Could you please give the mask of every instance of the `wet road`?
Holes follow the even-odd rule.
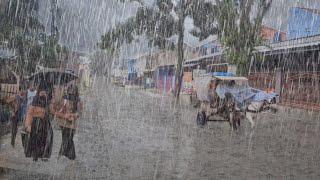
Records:
[[[58,179],[62,178],[69,179],[201,179],[320,179],[320,123],[319,114],[314,113],[308,114],[302,111],[280,111],[277,116],[267,114],[262,116],[258,122],[256,128],[252,130],[247,122],[243,122],[241,129],[235,132],[231,131],[227,123],[209,122],[205,128],[201,129],[195,125],[196,109],[186,106],[176,106],[172,103],[170,98],[159,98],[139,90],[125,90],[121,88],[113,87],[107,89],[100,83],[85,99],[87,109],[80,123],[80,127],[75,137],[77,160],[72,162],[64,158],[57,160],[56,155],[58,151],[61,135],[55,130],[55,141],[54,154],[50,161],[34,163],[23,158],[22,151],[17,147],[13,149],[7,145],[2,154],[6,153],[7,161],[13,159],[18,162],[23,161],[25,170],[16,171],[12,170],[2,174],[2,179],[21,178]],[[32,173],[44,173],[41,176]],[[12,161],[11,169],[15,166]],[[0,162],[4,163],[5,159]]]

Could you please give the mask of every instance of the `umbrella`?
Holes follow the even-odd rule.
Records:
[[[59,70],[54,69],[50,70],[46,70],[40,71],[28,77],[28,79],[29,81],[34,83],[35,84],[39,84],[40,82],[44,82],[49,83],[55,85],[61,85],[66,84],[73,80],[78,79],[78,76],[74,73],[69,71],[63,70]]]

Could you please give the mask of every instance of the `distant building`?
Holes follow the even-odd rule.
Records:
[[[261,36],[264,41],[271,43],[280,42],[286,40],[286,33],[268,26],[262,25],[261,30]]]
[[[202,41],[196,46],[196,50],[201,58],[201,56],[205,56],[211,54],[217,53],[221,51],[221,45],[219,41],[218,40],[217,36],[211,36],[206,39]]]
[[[259,54],[251,63],[249,79],[250,85],[258,89],[274,89],[280,95],[279,102],[284,105],[312,110],[320,110],[320,64],[319,60],[320,56],[320,34],[309,37],[289,40],[277,43],[273,43],[266,46],[260,46],[255,48]]]
[[[290,12],[288,22],[288,31],[287,38],[289,39],[293,39],[311,36],[318,35],[320,34],[320,10],[315,9],[311,9],[300,7],[294,7],[290,9]]]
[[[126,62],[128,74],[128,80],[131,81],[135,81],[137,78],[137,59],[127,59]]]
[[[206,69],[207,65],[212,64],[221,63],[221,56],[223,51],[221,43],[219,41],[217,36],[209,36],[208,38],[202,41],[194,48],[196,56],[187,59],[184,63],[185,71],[193,71],[191,70],[198,67],[201,69]]]

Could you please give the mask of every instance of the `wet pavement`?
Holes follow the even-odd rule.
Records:
[[[4,166],[9,169],[1,174],[0,179],[112,179],[266,179],[320,179],[320,118],[318,113],[308,113],[298,110],[288,110],[282,109],[277,115],[263,114],[258,120],[255,128],[251,130],[249,122],[242,122],[241,127],[238,131],[232,131],[227,123],[217,122],[209,122],[205,128],[198,128],[195,122],[197,110],[190,106],[182,105],[175,105],[170,98],[162,98],[158,96],[153,96],[140,90],[130,90],[117,87],[106,88],[100,83],[97,87],[84,98],[86,109],[75,138],[77,157],[76,161],[70,161],[65,158],[57,159],[61,136],[59,130],[55,130],[53,155],[49,162],[33,162],[29,159],[24,159],[20,141],[15,149],[9,146],[9,136],[4,139],[0,155],[0,166]]]

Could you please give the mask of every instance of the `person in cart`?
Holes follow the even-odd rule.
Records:
[[[220,82],[219,80],[211,80],[210,85],[209,83],[208,94],[208,98],[210,105],[210,107],[217,107],[219,102],[219,100],[218,96],[216,92],[217,87],[219,86]]]

